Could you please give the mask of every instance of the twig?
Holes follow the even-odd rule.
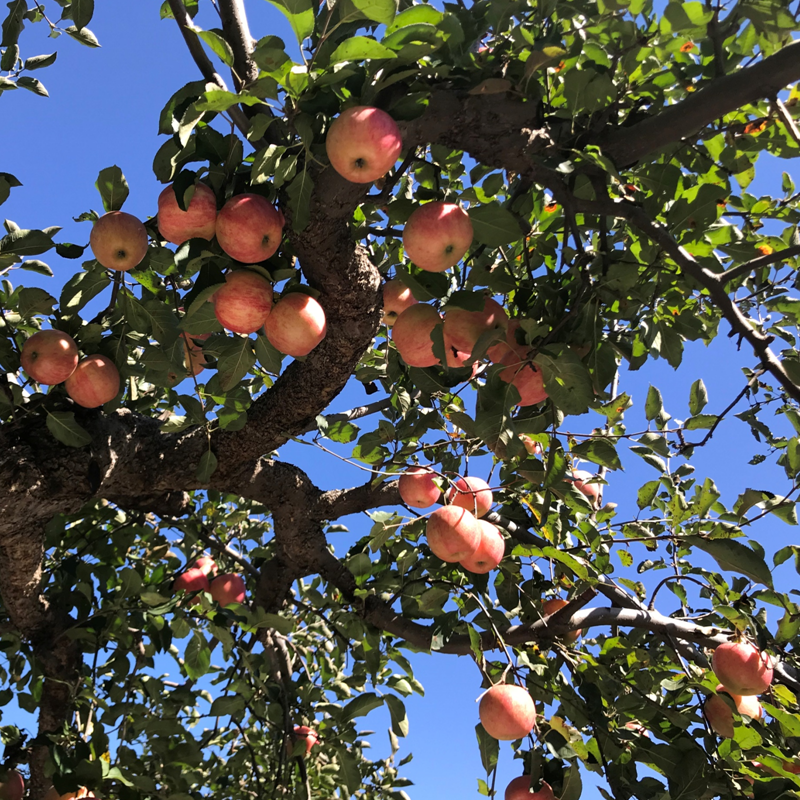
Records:
[[[726,283],[742,275],[750,273],[750,272],[795,256],[800,255],[800,245],[796,245],[776,252],[761,256],[744,263],[731,268],[720,274],[717,277],[720,282]]]
[[[800,145],[800,130],[788,111],[785,105],[780,98],[776,97],[773,101],[773,106],[777,112],[781,120],[784,124],[788,132],[798,145]]]

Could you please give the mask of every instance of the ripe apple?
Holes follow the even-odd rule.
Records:
[[[496,568],[502,560],[505,554],[505,543],[502,535],[496,526],[484,520],[478,520],[481,536],[478,546],[474,553],[460,561],[461,566],[468,571],[478,574],[485,574]]]
[[[287,752],[290,757],[294,749],[293,745],[297,742],[303,742],[305,746],[305,756],[309,755],[314,745],[318,744],[319,737],[315,730],[308,726],[295,725],[289,742],[287,742]]]
[[[397,161],[403,146],[401,133],[395,121],[385,112],[375,107],[356,106],[345,110],[333,121],[327,133],[326,150],[333,169],[345,179],[354,183],[372,183],[385,175]]]
[[[73,792],[68,792],[64,794],[59,794],[55,787],[51,786],[46,793],[43,800],[75,800],[81,796],[81,792],[86,790],[80,790]]]
[[[197,569],[207,576],[214,576],[217,572],[217,566],[213,558],[206,556],[201,556],[194,561],[190,566],[190,569]]]
[[[728,694],[739,714],[755,719],[762,718],[763,710],[758,700],[752,696],[735,695],[727,691],[723,685],[719,684],[716,689],[717,694],[706,699],[703,707],[703,711],[712,729],[720,736],[724,738],[734,738],[734,719],[732,710],[725,700],[719,695],[723,693]]]
[[[398,279],[394,279],[386,282],[383,287],[383,321],[388,327],[392,327],[396,321],[397,317],[408,308],[418,303],[417,299],[413,295],[410,289],[403,282]]]
[[[173,584],[173,593],[182,590],[188,592],[209,591],[209,580],[206,572],[198,567],[191,567],[176,578]]]
[[[513,741],[527,736],[533,729],[536,719],[535,705],[530,695],[526,689],[517,685],[499,684],[490,688],[482,697],[479,704],[479,714],[481,723],[488,734],[494,738],[503,741]]]
[[[182,337],[184,340],[184,362],[187,374],[193,376],[198,375],[205,367],[207,363],[204,356],[202,344],[198,343],[208,339],[211,334],[187,334]]]
[[[499,374],[500,379],[515,386],[520,396],[520,401],[516,404],[520,407],[535,405],[547,399],[548,395],[543,386],[543,378],[541,370],[531,362],[523,361],[514,353],[509,353],[501,360],[501,364],[507,365]]]
[[[520,362],[525,360],[529,349],[527,345],[521,344],[517,341],[516,332],[522,328],[518,319],[512,319],[508,321],[505,334],[505,340],[495,343],[488,348],[486,355],[493,363],[502,363],[502,359],[515,354]]]
[[[504,800],[555,800],[555,796],[550,785],[543,781],[539,790],[535,792],[531,791],[531,775],[523,775],[512,780],[505,789]]]
[[[120,393],[120,374],[114,363],[106,357],[101,355],[91,355],[81,360],[73,372],[65,382],[66,391],[75,403],[85,408],[96,408],[114,399]]]
[[[392,332],[392,338],[402,359],[408,366],[419,367],[428,367],[436,365],[440,362],[434,354],[431,334],[436,325],[441,324],[441,318],[436,310],[431,306],[420,303],[412,306],[401,313],[395,322]]]
[[[217,214],[216,198],[213,191],[206,184],[198,183],[186,211],[179,208],[173,185],[167,186],[160,194],[158,200],[158,228],[164,239],[173,244],[180,245],[193,238],[212,240],[215,234]]]
[[[78,348],[74,340],[67,334],[57,330],[44,330],[36,333],[26,340],[21,349],[21,364],[26,373],[38,383],[44,385],[53,385],[63,382],[74,372],[79,360]]]
[[[119,211],[112,211],[103,215],[94,223],[90,236],[90,247],[97,261],[105,268],[123,272],[132,269],[141,263],[148,249],[148,239],[146,229],[140,220],[131,214]]]
[[[595,477],[592,473],[585,470],[578,470],[572,469],[572,475],[574,486],[590,500],[593,506],[598,507],[602,499],[602,495],[603,485],[599,483],[589,483],[589,481]]]
[[[325,312],[320,304],[311,296],[298,292],[293,292],[283,296],[274,306],[265,323],[265,332],[271,344],[281,352],[293,357],[305,356],[325,338],[327,331]]]
[[[0,785],[0,800],[23,800],[25,785],[24,780],[21,775],[17,770],[10,770],[7,774],[4,781]]]
[[[728,693],[746,696],[757,695],[765,691],[772,684],[773,670],[768,656],[747,640],[737,642],[727,642],[717,647],[712,657],[712,669]]]
[[[543,450],[541,444],[533,439],[529,436],[523,434],[519,436],[521,441],[529,455],[536,456],[543,456]]]
[[[482,479],[475,477],[467,477],[457,479],[448,494],[448,501],[456,506],[470,511],[478,517],[484,517],[489,511],[493,503],[493,495],[488,483]]]
[[[434,504],[439,498],[441,491],[435,482],[436,473],[428,467],[422,466],[412,466],[407,469],[399,479],[398,484],[398,490],[402,499],[405,504],[414,508],[427,508]]]
[[[505,330],[508,324],[508,318],[505,311],[501,305],[491,298],[486,298],[483,309],[479,311],[469,311],[454,306],[445,308],[443,331],[446,343],[460,351],[471,354],[480,336],[487,331],[497,328]]]
[[[225,253],[235,260],[249,264],[261,262],[270,257],[277,251],[280,245],[285,220],[281,212],[275,209],[265,197],[250,193],[246,193],[230,198],[219,212],[216,222],[216,235],[218,243]]]
[[[262,276],[251,270],[239,270],[225,274],[226,283],[212,295],[217,319],[223,327],[236,333],[249,334],[258,331],[265,323],[272,309],[273,290],[271,284]]]
[[[458,562],[472,555],[478,547],[481,539],[481,531],[477,520],[471,512],[453,505],[449,505],[438,509],[429,516],[426,526],[426,535],[429,547],[437,557],[446,562]]]
[[[458,205],[437,201],[433,201],[419,207],[411,214],[405,226],[403,234],[403,245],[408,258],[422,270],[430,272],[442,272],[458,263],[468,250],[473,240],[473,227],[468,214]]]
[[[545,618],[551,615],[568,604],[568,601],[560,598],[552,598],[542,603],[542,614]],[[569,643],[573,643],[578,639],[581,634],[581,630],[576,630],[568,633],[563,636],[563,640]]]
[[[227,606],[233,603],[242,603],[245,601],[246,591],[244,579],[239,575],[235,573],[228,573],[220,575],[213,580],[210,585],[210,591],[212,598],[222,606]]]

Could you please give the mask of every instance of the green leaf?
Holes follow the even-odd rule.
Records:
[[[188,677],[192,680],[197,680],[208,672],[210,667],[211,652],[207,642],[203,635],[197,631],[195,631],[185,650],[184,657],[184,668]]]
[[[499,753],[499,742],[493,737],[489,735],[479,722],[475,728],[476,736],[478,741],[480,754],[481,762],[487,775],[491,773],[497,765]]]
[[[256,362],[256,356],[250,339],[242,337],[237,337],[233,339],[229,339],[218,357],[217,367],[219,375],[220,385],[223,391],[227,391],[234,387],[251,369]]]
[[[385,699],[372,692],[368,692],[358,696],[344,706],[342,713],[342,720],[351,720],[366,715],[373,710],[383,705]]]
[[[384,698],[390,712],[393,732],[398,736],[403,737],[407,736],[409,731],[409,723],[404,703],[401,699],[394,695],[387,694]]]
[[[27,3],[22,0],[12,0],[7,5],[9,13],[2,24],[2,38],[0,41],[0,47],[11,47],[15,45],[24,26],[24,16],[27,11]]]
[[[661,393],[657,388],[651,385],[649,388],[645,404],[645,416],[648,421],[653,421],[659,418],[663,411],[663,401]]]
[[[397,58],[397,54],[392,50],[374,39],[362,36],[357,36],[347,39],[338,46],[331,56],[330,63],[334,64],[342,62],[357,61],[372,59],[392,59]]]
[[[522,231],[516,217],[510,212],[494,201],[474,208],[470,208],[468,212],[473,225],[475,239],[480,243],[492,247],[497,247],[519,241],[522,237]]]
[[[358,762],[353,754],[343,745],[339,745],[335,749],[339,770],[338,775],[350,794],[354,794],[361,786],[362,780]]]
[[[533,361],[542,370],[545,389],[553,402],[564,414],[584,414],[594,400],[594,390],[590,373],[581,359],[567,345],[562,345],[540,351]]]
[[[120,571],[118,576],[120,584],[120,594],[125,597],[139,594],[141,590],[143,581],[141,576],[137,570],[130,567],[125,567]]]
[[[39,96],[45,97],[49,97],[49,93],[44,86],[38,79],[28,76],[22,76],[17,79],[17,84],[18,86],[26,89]]]
[[[108,286],[111,282],[105,269],[96,262],[91,262],[88,271],[76,273],[63,287],[59,302],[62,313],[73,313],[78,311],[82,308],[94,297]]]
[[[191,29],[211,50],[226,66],[232,67],[234,62],[234,56],[232,48],[225,38],[217,32],[211,30],[205,31],[193,26]]]
[[[72,25],[65,28],[65,33],[83,45],[92,48],[99,48],[100,46],[99,42],[93,32],[86,28],[78,30],[76,26]]]
[[[72,20],[78,30],[82,29],[91,21],[94,11],[94,0],[72,0],[71,7]]]
[[[50,235],[41,230],[16,229],[0,239],[0,254],[12,254],[26,256],[39,255],[55,247]]]
[[[309,170],[304,166],[303,171],[297,174],[287,188],[292,214],[292,229],[297,232],[302,232],[307,226],[310,220],[311,206],[311,201],[314,185]]]
[[[589,573],[586,565],[571,555],[553,547],[544,547],[541,551],[545,557],[553,559],[563,564],[571,570],[582,580],[588,580]]]
[[[207,483],[216,470],[218,462],[215,454],[211,450],[207,450],[201,457],[196,472],[196,479],[202,483]]]
[[[129,189],[128,184],[120,168],[116,165],[104,169],[100,171],[95,185],[101,196],[104,208],[106,212],[120,210],[129,194]]]
[[[74,412],[52,412],[48,411],[46,424],[48,429],[57,440],[71,447],[84,447],[92,443],[92,438],[88,432],[75,421]]]
[[[20,265],[21,269],[43,275],[47,277],[53,277],[54,274],[51,268],[45,263],[39,260],[30,259],[23,261]]]
[[[265,336],[259,334],[256,338],[255,343],[255,353],[261,366],[266,372],[276,375],[280,374],[281,363],[284,356],[273,346]]]
[[[757,582],[772,588],[773,584],[771,572],[760,554],[743,544],[733,539],[707,539],[692,535],[684,540],[686,544],[702,550],[712,556],[721,569],[742,574]]]
[[[245,699],[238,694],[233,696],[225,696],[216,698],[213,702],[209,710],[209,716],[216,717],[229,715],[238,718],[244,711],[246,707]]]
[[[579,457],[608,468],[612,470],[618,470],[623,468],[615,447],[609,440],[602,438],[593,438],[575,446],[572,450],[573,454]]]
[[[363,14],[369,19],[385,25],[390,25],[394,20],[397,10],[397,4],[396,0],[353,0],[353,5]]]
[[[41,55],[27,58],[25,61],[24,67],[26,71],[32,71],[52,65],[56,60],[57,56],[57,52],[47,55]]]
[[[271,3],[282,11],[287,18],[297,38],[298,43],[302,45],[303,41],[310,36],[314,28],[315,13],[313,0],[270,0]]]
[[[647,482],[641,487],[639,489],[637,495],[637,505],[642,510],[650,506],[655,498],[661,486],[660,480],[652,480]]]
[[[37,287],[26,287],[19,290],[19,311],[21,316],[25,318],[29,318],[37,314],[42,315],[50,315],[57,300],[44,290]]]

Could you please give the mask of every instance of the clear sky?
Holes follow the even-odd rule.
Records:
[[[143,218],[155,214],[159,186],[151,171],[152,158],[164,138],[157,135],[158,114],[170,95],[183,84],[200,77],[172,20],[159,21],[158,2],[99,2],[91,27],[103,46],[98,51],[84,47],[65,36],[52,41],[41,23],[24,33],[21,42],[25,57],[58,50],[57,64],[37,74],[51,95],[43,99],[21,89],[0,96],[0,171],[12,172],[22,182],[0,211],[23,228],[65,227],[58,240],[86,244],[90,223],[74,223],[72,219],[88,209],[102,210],[94,182],[100,169],[117,163],[123,170],[132,190],[124,209]],[[476,778],[483,777],[475,736],[480,675],[468,657],[414,655],[413,663],[426,690],[425,699],[407,699],[412,730],[399,755],[414,751],[414,761],[403,770],[416,784],[407,791],[413,800],[439,800],[443,797],[478,797]],[[734,342],[722,335],[712,347],[688,346],[685,364],[677,374],[664,362],[651,362],[639,373],[623,372],[620,389],[632,395],[636,404],[625,418],[630,430],[644,430],[643,405],[649,382],[661,388],[667,410],[679,419],[688,416],[689,385],[702,376],[710,391],[709,413],[723,409],[743,386],[741,367],[755,364],[750,352],[738,352]],[[783,472],[767,462],[757,467],[747,465],[752,456],[767,449],[753,439],[745,424],[732,418],[719,427],[710,450],[695,457],[698,478],[713,477],[729,506],[747,486],[785,494],[789,487]],[[311,449],[290,444],[280,454],[307,470],[320,487],[331,488],[365,481],[365,474]],[[636,488],[657,474],[634,455],[623,458],[626,472],[610,475],[605,498],[619,503],[620,520],[636,514]],[[291,43],[293,36],[283,17],[267,2],[251,2],[251,31],[256,38],[275,33]],[[796,531],[771,516],[753,530],[769,553],[796,539]],[[54,294],[79,264],[48,253],[41,257],[54,269],[56,278],[40,283]],[[781,165],[764,163],[764,172],[749,191],[779,193]],[[509,745],[502,745],[497,787],[501,789],[520,772]],[[336,400],[331,410],[340,410],[369,401],[357,383]],[[367,519],[348,520],[352,534],[335,534],[338,553],[364,532]],[[601,424],[601,417],[591,414],[568,422],[583,432]],[[388,726],[388,717],[376,711],[364,723],[382,733]],[[789,563],[776,573],[785,586],[797,579]],[[375,751],[389,750],[385,733],[373,736]],[[198,21],[206,28],[214,24],[201,16]],[[585,797],[600,796],[587,788]],[[666,612],[673,610],[665,596]]]

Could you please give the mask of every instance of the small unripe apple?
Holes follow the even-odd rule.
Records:
[[[481,533],[478,521],[471,512],[453,505],[449,505],[438,509],[429,516],[426,526],[426,536],[430,549],[437,557],[446,562],[458,562],[472,555],[480,543]]]
[[[158,200],[158,228],[163,238],[172,244],[180,245],[192,238],[213,239],[215,234],[217,213],[216,199],[213,191],[204,184],[198,182],[186,211],[182,210],[178,204],[173,185],[167,186],[160,194]]]
[[[493,503],[493,494],[487,482],[477,477],[458,478],[448,493],[448,499],[453,505],[470,511],[477,517],[484,517],[489,511]]]
[[[436,310],[431,306],[419,303],[405,310],[397,317],[392,332],[392,339],[402,359],[408,366],[419,367],[429,367],[439,364],[439,359],[434,355],[431,334],[436,325],[441,324],[441,318]]]
[[[712,657],[712,668],[717,677],[729,693],[746,696],[762,694],[771,684],[774,673],[768,656],[748,641],[727,642],[717,646]]]
[[[21,775],[17,770],[10,770],[7,774],[4,780],[0,785],[0,800],[22,800],[24,795],[25,785],[24,780]]]
[[[190,566],[190,569],[194,568],[198,569],[207,576],[212,576],[216,575],[218,569],[214,559],[208,556],[201,556],[194,561]]]
[[[184,343],[184,362],[186,369],[188,375],[195,376],[199,374],[204,369],[207,364],[205,359],[202,345],[200,342],[207,340],[211,334],[187,334],[182,336]]]
[[[512,353],[507,355],[501,360],[501,364],[509,365],[498,374],[501,380],[514,386],[520,395],[520,399],[517,404],[520,408],[538,404],[547,399],[548,395],[543,386],[543,376],[541,370],[531,362],[521,361],[517,355]]]
[[[239,270],[225,274],[226,283],[212,295],[216,318],[223,327],[236,333],[247,334],[253,333],[263,327],[272,309],[273,292],[272,285],[262,276],[251,270]]]
[[[140,264],[147,252],[148,240],[146,229],[140,220],[133,215],[120,211],[112,211],[103,215],[94,223],[90,236],[90,247],[97,261],[105,268],[123,272],[132,269]]]
[[[396,122],[385,112],[375,107],[357,106],[344,110],[332,123],[326,136],[326,150],[333,169],[345,179],[354,183],[372,183],[385,175],[396,162],[402,150],[402,137]]]
[[[409,217],[403,232],[403,245],[408,258],[420,269],[430,272],[442,272],[458,263],[468,250],[473,240],[473,227],[468,214],[459,206],[455,204],[433,201],[419,207]]]
[[[542,613],[543,617],[547,617],[551,615],[568,604],[568,601],[560,598],[552,598],[542,603]],[[578,639],[581,634],[581,629],[567,633],[562,637],[565,642],[573,643]]]
[[[543,781],[539,790],[535,792],[531,791],[531,775],[523,775],[512,780],[505,789],[504,800],[555,800],[555,796],[550,785]]]
[[[44,385],[54,385],[65,381],[74,372],[79,360],[78,347],[70,335],[57,330],[44,330],[34,334],[24,342],[21,352],[21,365],[25,372],[38,383]]]
[[[282,353],[294,357],[305,356],[325,338],[327,331],[326,317],[323,307],[312,297],[298,291],[284,295],[274,306],[265,323],[265,333],[271,344]]]
[[[471,354],[480,336],[487,331],[494,329],[506,330],[508,323],[508,317],[503,307],[491,298],[486,298],[483,309],[478,311],[470,311],[453,306],[445,308],[443,330],[445,341],[457,350]]]
[[[499,684],[490,688],[482,697],[479,704],[479,714],[481,723],[488,734],[494,738],[503,741],[513,741],[527,736],[533,729],[536,719],[535,705],[528,691],[520,686],[508,684]]]
[[[436,474],[430,468],[422,466],[412,466],[407,469],[399,479],[398,488],[401,498],[405,504],[414,508],[427,508],[434,504],[439,498],[441,492],[435,481]]]
[[[106,357],[101,355],[91,355],[81,360],[73,372],[65,382],[66,391],[73,401],[84,408],[96,408],[114,399],[120,393],[120,374],[114,363]]]
[[[598,483],[589,483],[595,477],[592,473],[585,470],[577,470],[573,469],[571,474],[573,479],[574,486],[591,501],[593,506],[598,507],[602,499],[603,484]]]
[[[241,575],[233,573],[220,574],[210,583],[210,592],[213,599],[223,607],[227,606],[233,603],[244,603],[246,594],[245,582]]]
[[[383,287],[383,322],[389,327],[393,326],[397,318],[403,311],[419,302],[414,296],[410,289],[403,282],[398,279],[394,279],[386,282]]]
[[[461,566],[468,571],[478,574],[485,574],[496,568],[502,560],[505,554],[505,543],[502,535],[496,526],[479,518],[478,523],[481,533],[481,537],[477,548],[473,554],[460,561]]]
[[[308,726],[295,725],[292,732],[289,743],[287,741],[287,754],[291,755],[294,749],[293,745],[297,742],[303,742],[305,747],[305,756],[309,755],[312,749],[319,741],[319,737],[315,730]]]
[[[176,578],[173,584],[173,593],[182,590],[188,592],[209,591],[209,580],[206,572],[197,567],[191,567]]]
[[[744,696],[733,694],[727,691],[723,685],[719,684],[716,689],[717,694],[713,695],[706,699],[703,708],[703,712],[713,730],[720,736],[724,738],[734,738],[734,719],[732,710],[725,700],[720,696],[723,692],[730,697],[738,713],[754,719],[760,719],[763,714],[763,710],[758,700],[753,696]]]
[[[279,248],[285,221],[283,214],[274,208],[267,199],[259,195],[246,193],[230,198],[219,212],[216,222],[216,238],[223,251],[232,258],[245,264],[254,264],[271,257]]]

